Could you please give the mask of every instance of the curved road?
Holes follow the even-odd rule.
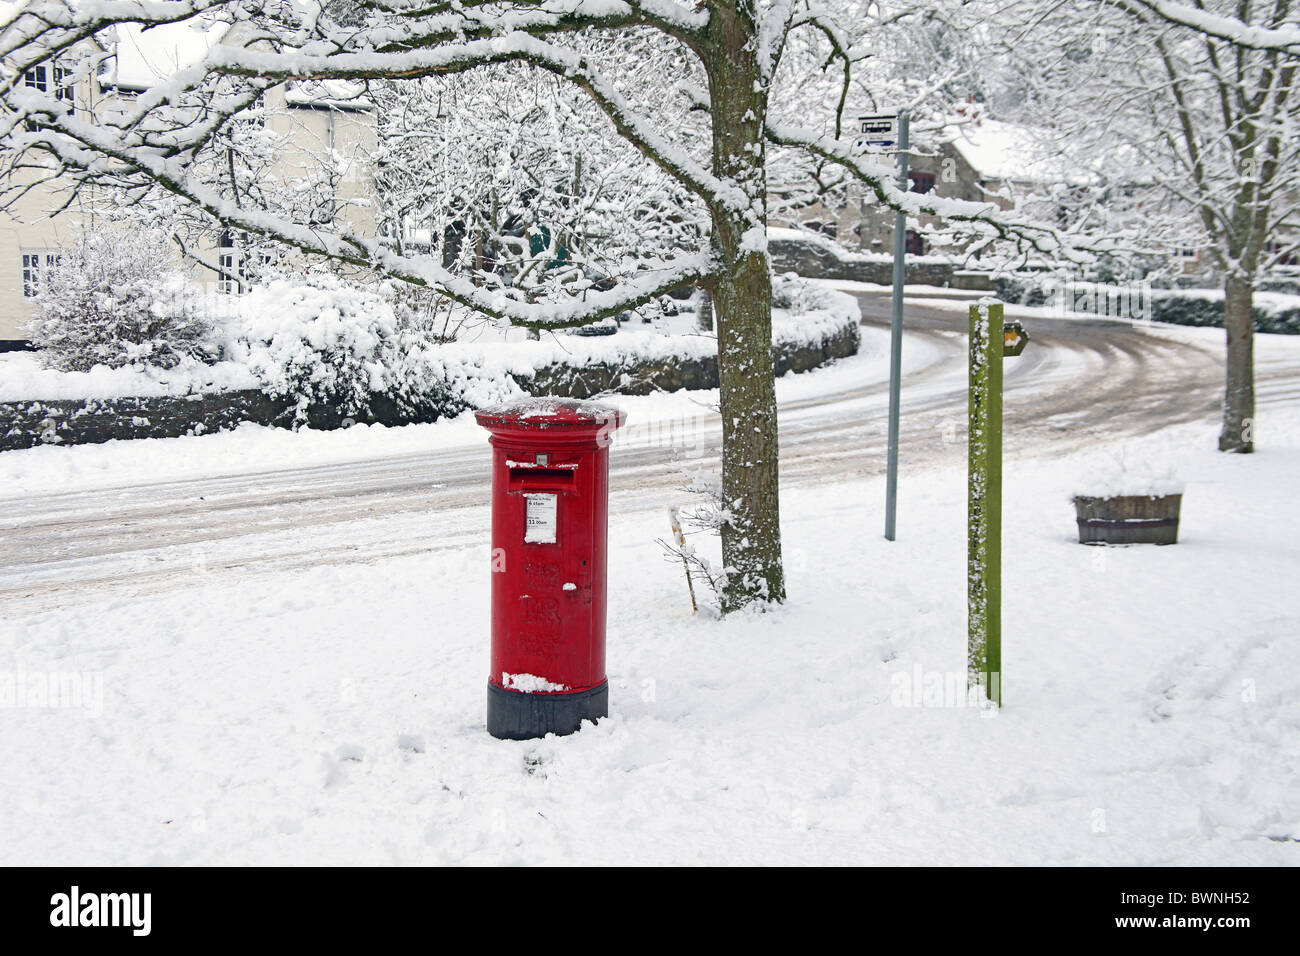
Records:
[[[31,612],[109,593],[125,597],[188,586],[196,572],[249,573],[460,548],[487,538],[489,471],[485,445],[478,445],[377,460],[12,499],[0,503],[0,607]],[[1216,416],[1222,385],[1222,361],[1214,351],[1121,322],[1029,320],[1031,344],[1022,356],[1007,361],[1004,387],[1007,455],[1064,452],[1100,438],[1111,439]],[[937,359],[904,377],[901,458],[907,469],[965,456],[966,322],[964,312],[908,302],[906,349],[928,342]],[[884,467],[887,382],[878,383],[781,405],[782,481],[791,484],[881,473]],[[611,470],[612,507],[623,510],[659,505],[682,478],[667,462],[666,449],[629,431],[626,441],[615,442]],[[702,451],[701,462],[716,461],[721,437],[717,415],[704,414],[685,438]],[[889,295],[862,294],[863,325],[888,328]]]

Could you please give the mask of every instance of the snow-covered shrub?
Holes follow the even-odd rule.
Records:
[[[410,332],[427,341],[441,343],[456,341],[462,332],[478,330],[491,322],[488,318],[465,307],[428,288],[403,282],[385,284],[385,295],[391,301],[400,332]]]
[[[681,562],[692,585],[703,585],[711,596],[710,611],[720,611],[728,575],[720,560],[712,560],[701,551],[702,547],[715,555],[719,552],[721,530],[731,517],[723,496],[720,474],[693,469],[684,463],[677,463],[676,468],[683,480],[681,491],[690,496],[688,505],[673,510],[683,535],[681,540],[657,540],[666,558],[674,563]]]
[[[1224,322],[1224,309],[1222,301],[1193,296],[1181,296],[1153,293],[1152,300],[1152,318],[1156,321],[1198,327],[1222,327]]]
[[[819,301],[820,287],[792,272],[773,276],[771,290],[773,308],[794,312],[803,312],[815,307],[813,303]]]
[[[76,243],[63,247],[40,271],[36,294],[36,311],[25,331],[50,367],[71,371],[86,371],[98,365],[110,367],[153,366],[170,370],[188,358],[209,358],[211,350],[211,326],[198,293],[176,270],[174,255],[167,237],[159,231],[133,232],[103,230],[86,232]]]
[[[1257,286],[1258,291],[1284,294],[1294,296],[1300,296],[1300,278],[1289,278],[1281,276],[1260,279]]]
[[[1158,290],[1152,296],[1152,317],[1155,321],[1189,326],[1222,328],[1224,324],[1224,301],[1222,290]],[[1258,332],[1289,334],[1300,334],[1300,298],[1279,293],[1256,293],[1254,304],[1255,327]]]
[[[831,327],[838,329],[846,324],[855,327],[860,315],[860,307],[853,297],[792,273],[774,276],[772,282],[772,304],[774,309],[788,314],[789,318],[795,319],[800,327],[825,326],[827,332]],[[779,322],[781,317],[774,317],[774,322]]]
[[[237,315],[224,348],[225,358],[248,365],[270,397],[294,399],[300,421],[305,420],[307,410],[314,405],[337,404],[346,414],[366,411],[374,395],[385,391],[387,379],[384,363],[386,347],[396,334],[396,321],[391,304],[377,292],[346,283],[329,274],[312,275],[295,280],[279,279],[253,289],[240,301]]]
[[[439,333],[404,320],[395,308],[393,291],[386,285],[359,285],[325,273],[278,280],[256,287],[240,300],[238,314],[228,329],[223,349],[225,359],[247,365],[269,396],[294,400],[297,423],[306,422],[310,408],[330,406],[350,416],[370,413],[377,402],[396,404],[402,411],[436,410],[439,415],[455,415],[468,406],[438,358]]]
[[[1053,288],[1049,283],[1051,277],[1030,275],[1022,276],[1001,275],[993,279],[995,293],[997,298],[1004,303],[1031,306],[1041,306],[1049,303]]]

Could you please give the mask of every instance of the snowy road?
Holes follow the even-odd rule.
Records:
[[[224,574],[356,562],[456,548],[485,537],[487,527],[488,455],[480,442],[358,462],[259,471],[255,463],[235,474],[0,499],[0,604],[25,611],[60,606],[105,589],[128,596],[187,586],[196,569]],[[1097,441],[1146,433],[1172,424],[1212,417],[1221,388],[1221,361],[1213,351],[1162,329],[1133,328],[1128,323],[1026,319],[1032,345],[1006,368],[1006,454],[1057,454]],[[924,352],[927,361],[904,377],[901,457],[903,472],[963,456],[966,407],[965,318],[959,308],[911,304],[906,315],[908,353]],[[790,485],[879,474],[884,467],[887,384],[879,377],[867,383],[781,404],[782,479]],[[611,480],[614,510],[654,507],[682,480],[669,461],[674,446],[705,466],[717,459],[721,428],[716,415],[702,409],[699,415],[662,428],[634,423],[614,447]],[[865,326],[888,328],[889,296],[861,294]],[[1266,399],[1273,381],[1267,364],[1259,370]]]

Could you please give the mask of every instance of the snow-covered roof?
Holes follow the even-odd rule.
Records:
[[[982,179],[1041,184],[1092,182],[1096,178],[1093,172],[1081,166],[1051,143],[1049,135],[1042,131],[1002,121],[983,118],[971,122],[947,127],[943,136],[971,166]]]
[[[146,89],[179,71],[200,61],[212,46],[220,41],[229,28],[227,23],[202,24],[183,22],[163,25],[144,30],[135,24],[118,26],[113,58],[108,61],[106,72],[100,76],[101,84],[139,90]]]
[[[228,23],[193,20],[180,23],[162,25],[145,30],[134,24],[117,26],[113,53],[99,79],[103,86],[137,91],[147,89],[178,71],[198,63],[212,47],[225,39],[231,29]],[[291,82],[286,89],[286,102],[291,106],[348,109],[366,109],[369,105],[361,96],[365,89],[362,84],[341,80]]]
[[[371,104],[365,93],[365,87],[362,83],[338,79],[330,80],[298,81],[287,84],[285,92],[286,103],[292,106],[349,110],[368,110]]]

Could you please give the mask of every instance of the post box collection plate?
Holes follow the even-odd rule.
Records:
[[[558,495],[551,493],[525,493],[526,508],[524,541],[528,543],[557,543],[557,527]]]
[[[595,720],[608,714],[608,687],[605,664],[608,450],[612,432],[624,422],[624,413],[610,405],[544,397],[478,411],[477,421],[490,431],[493,450],[492,613],[491,661],[488,686],[487,729],[494,736],[507,739],[526,739],[578,731],[583,720]]]

